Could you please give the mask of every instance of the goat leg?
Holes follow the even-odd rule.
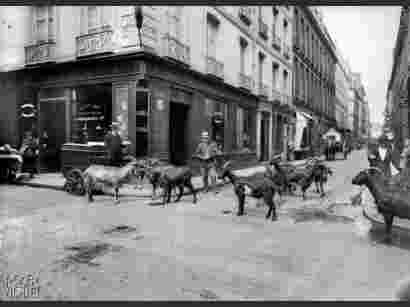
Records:
[[[321,197],[325,197],[325,195],[326,195],[324,191],[323,180],[320,181],[321,196]]]
[[[172,186],[171,184],[168,184],[166,188],[167,192],[167,203],[170,203],[171,202]]]
[[[180,201],[180,200],[182,197],[184,189],[183,185],[178,185],[178,188],[179,192],[175,201],[176,202]]]
[[[385,232],[388,237],[391,237],[392,232],[392,228],[394,216],[391,214],[384,214],[385,226]]]
[[[119,187],[115,187],[114,190],[114,199],[115,203],[117,203],[118,205],[119,201]]]
[[[197,201],[197,197],[196,192],[192,184],[191,179],[190,179],[185,182],[185,186],[189,189],[193,196],[193,203],[195,204]]]
[[[235,188],[235,194],[237,195],[238,201],[238,210],[237,215],[240,216],[244,215],[244,211],[245,195],[245,190],[243,185],[237,185]]]
[[[273,200],[274,195],[274,191],[271,190],[264,193],[264,197],[263,197],[265,202],[269,207],[268,214],[267,212],[266,218],[268,219],[270,215],[272,217],[272,221],[276,221],[277,220],[276,209],[275,204]]]

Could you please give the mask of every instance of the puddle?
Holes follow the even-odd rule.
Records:
[[[98,242],[83,242],[71,246],[65,247],[65,250],[73,251],[77,253],[68,256],[57,262],[62,265],[63,269],[65,269],[72,265],[79,264],[86,264],[90,266],[99,266],[99,264],[92,261],[98,257],[106,254],[111,251],[112,252],[117,252],[122,248],[119,246],[114,246],[110,244],[106,243]]]
[[[203,289],[199,290],[183,288],[182,291],[186,293],[188,293],[199,294],[200,298],[210,300],[215,300],[219,299],[219,296],[218,296],[212,291],[208,289]]]
[[[222,214],[227,215],[227,214],[231,214],[232,212],[232,210],[222,210]]]
[[[124,225],[120,225],[118,226],[110,227],[110,228],[103,231],[104,234],[117,234],[115,233],[124,234],[134,232],[138,231],[137,230],[137,228],[130,226]]]
[[[293,219],[295,223],[299,223],[315,221],[320,221],[334,223],[353,223],[355,219],[348,217],[344,216],[336,215],[331,211],[326,209],[316,208],[298,208],[289,210],[289,214]]]

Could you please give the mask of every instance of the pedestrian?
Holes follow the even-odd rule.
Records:
[[[405,169],[409,168],[410,149],[410,139],[408,138],[406,138],[404,143],[404,147],[400,156],[400,167],[401,171],[405,170]]]
[[[107,133],[104,140],[108,155],[109,163],[112,166],[121,166],[122,158],[122,139],[119,133],[119,123],[115,122],[113,122],[111,126],[111,131]]]
[[[201,134],[201,140],[197,147],[195,154],[201,161],[200,170],[205,192],[209,192],[209,186],[208,181],[210,170],[214,167],[214,163],[215,157],[218,152],[218,150],[216,142],[210,142],[209,135],[207,131],[203,131]],[[212,181],[213,186],[216,182],[216,179]]]
[[[379,168],[387,177],[392,177],[392,172],[396,173],[397,171],[392,163],[393,156],[391,147],[386,136],[382,135],[379,139],[377,145],[373,147],[368,149],[368,158],[370,166]]]
[[[30,178],[34,178],[34,174],[37,173],[37,162],[39,154],[39,150],[38,141],[33,137],[33,133],[30,131],[26,131],[20,149],[20,154],[22,155],[23,159],[23,168],[22,166],[23,171],[27,171],[30,175]]]

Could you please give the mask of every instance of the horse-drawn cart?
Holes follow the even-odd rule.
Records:
[[[18,151],[8,147],[0,147],[0,177],[1,181],[13,182],[17,178],[18,172],[20,174],[23,161],[22,157]]]

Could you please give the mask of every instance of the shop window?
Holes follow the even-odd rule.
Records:
[[[227,114],[227,105],[224,103],[219,102],[215,101],[213,104],[212,117],[211,115],[212,124],[211,122],[212,129],[211,134],[212,140],[216,142],[221,150],[224,151],[224,147],[225,135],[224,131],[225,129],[225,125]]]
[[[71,106],[72,123],[71,128],[71,142],[77,143],[98,142],[103,142],[105,134],[109,131],[112,120],[112,88],[111,84],[85,86],[72,89]]]
[[[148,152],[148,129],[149,107],[149,93],[146,91],[137,91],[136,94],[136,156],[146,156]]]
[[[250,151],[251,149],[250,136],[251,138],[251,112],[248,110],[238,106],[237,111],[237,120],[236,124],[237,140],[237,148],[242,151]]]

